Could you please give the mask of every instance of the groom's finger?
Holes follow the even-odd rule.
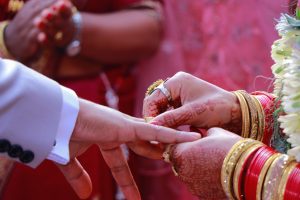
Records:
[[[161,147],[160,144],[152,144],[147,141],[137,141],[139,142],[135,142],[127,143],[128,147],[137,154],[151,159],[162,159],[162,155],[164,151],[164,148]]]
[[[131,173],[126,159],[120,147],[119,146],[112,148],[104,148],[100,146],[101,152],[103,156],[103,157],[110,169],[117,183],[120,187],[126,198],[126,199],[131,200],[140,200],[141,198],[136,184]]]
[[[164,127],[151,124],[143,123],[137,123],[134,127],[134,136],[136,140],[155,141],[165,143],[175,143],[188,142],[196,140],[201,138],[201,136],[199,133],[180,131],[169,128]]]
[[[66,165],[57,165],[69,183],[76,193],[81,199],[85,199],[89,197],[92,191],[92,185],[91,180],[88,174],[85,170],[81,165],[79,161],[75,158],[74,158]]]

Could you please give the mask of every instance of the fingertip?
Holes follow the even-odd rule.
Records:
[[[187,140],[184,142],[189,142],[197,140],[202,138],[202,135],[200,133],[192,132],[182,132],[182,136],[183,134],[184,138],[182,138]]]
[[[92,192],[92,183],[90,177],[86,171],[85,170],[83,171],[84,175],[82,176],[82,180],[77,180],[81,182],[81,183],[77,185],[78,189],[77,190],[75,185],[74,184],[74,188],[76,192],[79,197],[79,198],[84,199],[85,199],[89,198]]]

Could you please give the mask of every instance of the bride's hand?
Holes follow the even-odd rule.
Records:
[[[208,136],[202,139],[192,142],[178,144],[172,147],[169,153],[171,162],[180,179],[184,182],[191,192],[204,200],[219,199],[217,200],[226,199],[226,198],[222,188],[220,175],[223,162],[226,155],[231,148],[241,137],[219,128],[212,128],[208,130]]]
[[[187,73],[179,72],[164,83],[165,88],[168,90],[172,98],[173,99],[169,102],[164,94],[158,89],[145,97],[143,107],[143,117],[157,117],[153,120],[155,124],[170,127],[177,127],[183,125],[190,125],[197,128],[202,128],[221,127],[236,133],[239,133],[241,129],[241,113],[239,104],[236,96],[232,93],[222,89],[203,80],[197,78]]]

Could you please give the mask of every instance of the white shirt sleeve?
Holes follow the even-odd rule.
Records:
[[[78,98],[75,93],[75,92],[69,89],[62,86],[61,86],[63,98],[63,103],[61,115],[57,133],[56,136],[56,141],[51,152],[48,156],[47,158],[60,164],[64,165],[68,163],[70,159],[69,152],[69,143],[72,133],[74,129],[78,114],[79,109],[79,105]]]
[[[20,63],[10,60],[0,59],[0,155],[8,157],[13,160],[23,163],[34,168],[40,164],[44,159],[48,157],[57,162],[65,164],[69,161],[69,141],[75,125],[78,114],[78,99],[74,92],[61,86],[56,82],[28,68]],[[52,145],[56,142],[55,147]]]

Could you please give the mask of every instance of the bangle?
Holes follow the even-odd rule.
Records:
[[[257,141],[250,139],[243,139],[234,144],[233,146],[228,153],[223,162],[221,173],[221,183],[224,191],[227,197],[230,199],[234,198],[234,194],[232,186],[233,186],[232,181],[233,176],[236,165],[239,159],[243,152],[253,145],[257,144]]]
[[[257,140],[261,141],[263,140],[263,136],[265,131],[265,117],[264,113],[263,108],[260,102],[256,97],[256,96],[251,95],[252,98],[255,104],[257,110],[258,118],[258,122],[259,120],[258,125],[259,125],[258,128],[258,133]]]
[[[261,143],[256,143],[256,144],[245,151],[241,156],[236,166],[234,173],[233,179],[234,187],[234,191],[235,195],[239,200],[243,199],[244,193],[243,187],[241,187],[242,183],[244,183],[246,174],[245,171],[246,166],[248,165],[248,161],[252,159],[250,158],[253,158],[253,154],[264,145]]]
[[[0,53],[3,57],[7,58],[11,58],[12,59],[13,57],[9,52],[6,46],[5,41],[5,30],[9,22],[7,21],[2,21],[4,22],[0,22]]]
[[[294,159],[285,154],[282,154],[274,160],[270,167],[268,171],[265,179],[263,188],[262,199],[277,199],[279,198],[278,187],[279,189],[280,178],[277,177],[282,177],[284,170],[290,163],[294,161]]]
[[[288,178],[286,185],[284,196],[284,199],[290,200],[299,199],[300,195],[299,191],[300,179],[300,168],[299,170],[300,165],[298,163],[298,165],[294,167]]]
[[[246,100],[245,99],[243,95],[238,91],[234,91],[233,93],[238,99],[240,104],[242,115],[242,131],[241,136],[245,138],[247,138],[249,137],[250,129],[250,116],[249,111]]]
[[[265,92],[256,91],[258,92],[253,92],[252,94],[260,103],[262,107],[262,112],[265,117],[264,118],[264,124],[265,124],[262,141],[266,144],[269,145],[273,131],[273,127],[269,124],[272,124],[273,120],[273,115],[272,115],[274,110],[273,103],[275,99],[275,96],[272,95]]]
[[[293,170],[297,165],[297,163],[295,162],[293,162],[289,164],[285,169],[283,173],[282,177],[280,181],[278,190],[279,194],[279,200],[283,200],[284,198],[284,196],[285,192],[288,179],[290,175]]]
[[[257,186],[256,197],[257,200],[261,200],[262,198],[262,193],[264,181],[267,173],[270,166],[276,158],[280,157],[281,154],[280,153],[276,153],[272,155],[267,159],[267,160],[264,165],[263,168],[262,168],[258,178],[258,182]]]
[[[255,153],[255,154],[247,170],[247,175],[246,175],[244,188],[245,192],[245,198],[248,199],[256,199],[258,195],[256,195],[259,188],[258,189],[259,183],[259,177],[267,160],[274,154],[274,150],[266,146],[265,146],[261,148]]]
[[[241,93],[246,101],[248,106],[248,110],[250,111],[250,134],[249,138],[253,139],[257,139],[258,131],[258,121],[257,110],[253,101],[251,97],[247,92],[241,90],[237,92],[239,92]]]
[[[276,97],[272,94],[265,92],[261,91],[257,91],[250,94],[254,95],[258,99],[262,106],[264,115],[265,117],[264,122],[265,120],[265,127],[262,140],[264,144],[268,145],[269,147],[273,131],[273,125],[272,127],[273,121],[273,114],[276,107],[274,104]]]

